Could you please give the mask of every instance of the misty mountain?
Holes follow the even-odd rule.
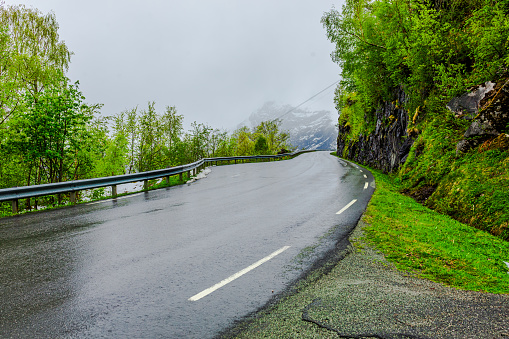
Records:
[[[238,127],[246,126],[252,129],[258,125],[263,121],[272,120],[281,117],[282,123],[281,127],[290,133],[290,141],[293,146],[302,149],[326,149],[335,150],[336,146],[337,130],[336,123],[332,118],[330,111],[323,110],[319,111],[312,111],[300,108],[295,109],[289,105],[278,106],[273,102],[267,102],[259,109],[251,114],[248,119],[241,123]]]

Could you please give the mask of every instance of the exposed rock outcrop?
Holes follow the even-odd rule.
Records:
[[[497,139],[501,135],[509,132],[509,79],[504,79],[496,83],[488,82],[481,86],[457,98],[452,99],[447,106],[451,110],[457,114],[456,116],[461,118],[465,116],[471,117],[473,121],[464,134],[464,139],[459,142],[456,147],[457,152],[465,152],[486,142]],[[458,109],[462,109],[466,112],[471,112],[462,115],[458,114]],[[505,143],[500,144],[505,146]]]
[[[480,108],[479,106],[481,101],[485,98],[486,94],[491,92],[494,88],[496,84],[490,81],[489,81],[484,84],[472,89],[468,92],[458,97],[451,99],[449,103],[447,104],[447,108],[454,113],[456,117],[461,118],[468,120],[472,120],[476,117],[478,113]]]
[[[396,171],[400,165],[404,163],[415,140],[407,134],[407,129],[409,120],[407,111],[399,107],[406,102],[407,98],[402,88],[395,92],[396,102],[385,102],[376,110],[376,127],[374,132],[367,136],[359,136],[358,141],[349,141],[347,136],[350,129],[348,125],[344,126],[339,125],[339,133],[337,141],[338,154],[355,161],[382,170],[386,173]]]

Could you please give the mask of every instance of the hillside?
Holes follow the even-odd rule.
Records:
[[[434,210],[449,215],[462,222],[509,240],[509,99],[509,1],[469,1],[465,0],[412,2],[379,0],[370,1],[348,1],[341,11],[332,10],[321,18],[329,38],[337,46],[331,56],[341,66],[343,80],[336,90],[335,100],[340,113],[337,146],[338,155],[390,173],[399,181],[402,192]]]

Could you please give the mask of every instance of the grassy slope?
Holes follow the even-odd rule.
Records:
[[[414,200],[399,193],[400,184],[395,184],[393,179],[375,170],[371,170],[377,181],[377,189],[366,211],[365,220],[370,226],[365,229],[367,241],[383,252],[388,260],[395,263],[399,269],[412,271],[421,277],[462,289],[495,293],[509,293],[509,269],[503,262],[509,262],[509,243],[484,231],[478,230],[455,220],[448,216],[440,214],[421,205]]]

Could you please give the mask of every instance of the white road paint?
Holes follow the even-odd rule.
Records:
[[[229,283],[245,274],[254,269],[278,255],[287,250],[291,246],[284,246],[266,257],[247,267],[240,271],[225,279],[211,287],[195,295],[188,299],[190,301],[197,301]]]
[[[365,176],[363,177],[367,179],[367,177],[365,174],[362,176]]]
[[[358,171],[362,172],[364,171],[360,170]]]
[[[365,182],[364,189],[365,191],[367,189],[369,184],[367,183],[369,182]]]
[[[338,215],[344,212],[345,211],[354,204],[357,200],[358,199],[353,199],[355,200],[352,200],[349,204],[344,207],[339,211],[335,214],[339,214]]]

